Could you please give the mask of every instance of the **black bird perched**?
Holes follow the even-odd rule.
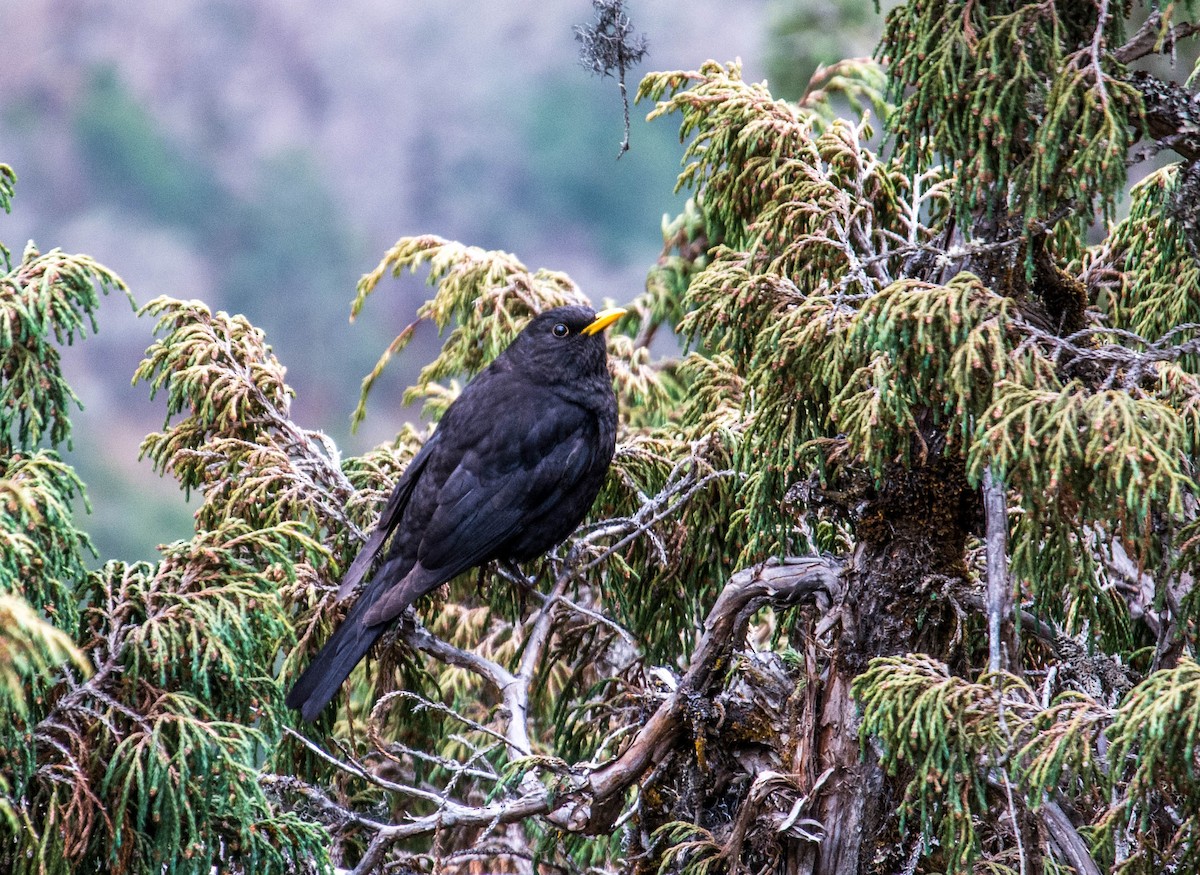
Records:
[[[298,680],[285,701],[310,722],[320,713],[373,643],[414,601],[462,572],[495,559],[522,561],[538,556],[565,539],[586,515],[601,487],[614,452],[617,414],[602,331],[626,311],[618,308],[596,313],[585,305],[556,308],[537,315],[495,361],[476,376],[447,409],[433,435],[411,462],[397,483],[374,530],[342,581],[339,599],[351,594],[391,536],[384,558],[343,621]]]

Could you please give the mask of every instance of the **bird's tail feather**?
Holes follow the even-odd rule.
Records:
[[[375,600],[363,593],[345,618],[296,682],[286,699],[286,705],[300,711],[304,720],[312,722],[334,697],[345,680],[389,624],[366,625],[362,618]]]

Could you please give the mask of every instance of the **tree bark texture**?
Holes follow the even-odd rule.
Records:
[[[857,546],[845,576],[845,598],[835,609],[840,627],[827,678],[820,688],[820,715],[814,739],[802,739],[798,756],[814,759],[809,771],[819,774],[832,770],[815,817],[825,828],[821,845],[802,847],[790,871],[803,875],[860,875],[901,870],[905,853],[896,830],[895,814],[900,801],[896,781],[885,776],[870,748],[863,752],[859,741],[856,708],[850,694],[851,683],[873,657],[920,651],[952,664],[960,641],[957,615],[947,593],[948,586],[965,578],[964,552],[968,530],[978,527],[978,493],[968,487],[961,461],[940,451],[937,435],[929,434],[930,454],[923,464],[891,472],[882,489],[868,501],[856,528]]]

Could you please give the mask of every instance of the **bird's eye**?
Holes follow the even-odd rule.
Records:
[[[554,325],[552,331],[555,337],[562,338],[567,336],[570,332],[568,326],[561,322]]]

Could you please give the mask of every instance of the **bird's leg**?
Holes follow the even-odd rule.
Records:
[[[526,600],[530,593],[540,596],[534,579],[527,577],[518,564],[513,559],[504,559],[499,562],[503,573],[518,587],[519,611],[524,615],[526,604]]]
[[[500,566],[506,575],[523,590],[536,590],[536,582],[531,578],[527,577],[518,564],[513,559],[504,559],[499,561]]]

